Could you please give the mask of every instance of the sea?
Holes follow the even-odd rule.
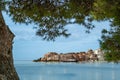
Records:
[[[58,62],[40,62],[24,61],[14,61],[14,64],[17,72],[20,78],[20,80],[120,80],[120,63],[116,64],[116,63],[98,62],[82,62],[78,63],[70,62],[72,63]]]

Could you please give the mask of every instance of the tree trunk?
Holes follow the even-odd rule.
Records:
[[[6,25],[2,15],[2,13],[0,10],[0,80],[19,80],[19,78],[15,70],[13,62],[12,49],[12,44],[13,42],[12,41],[14,37],[14,35],[10,30],[7,25]]]

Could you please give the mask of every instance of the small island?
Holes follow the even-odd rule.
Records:
[[[78,52],[74,53],[76,52],[67,53],[63,53],[49,52],[48,53],[43,56],[45,57],[42,57],[36,60],[33,60],[33,62],[77,62],[88,61],[86,62],[93,61],[104,61],[104,53],[101,49],[93,50],[91,49],[86,52]]]

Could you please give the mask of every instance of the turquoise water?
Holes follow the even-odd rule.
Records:
[[[29,61],[15,61],[15,66],[18,74],[20,78],[20,80],[120,80],[120,64],[106,63],[37,63]]]

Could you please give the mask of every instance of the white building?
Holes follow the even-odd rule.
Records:
[[[94,49],[94,54],[96,54],[99,60],[102,61],[104,60],[104,52],[100,49],[96,49],[95,51]]]

